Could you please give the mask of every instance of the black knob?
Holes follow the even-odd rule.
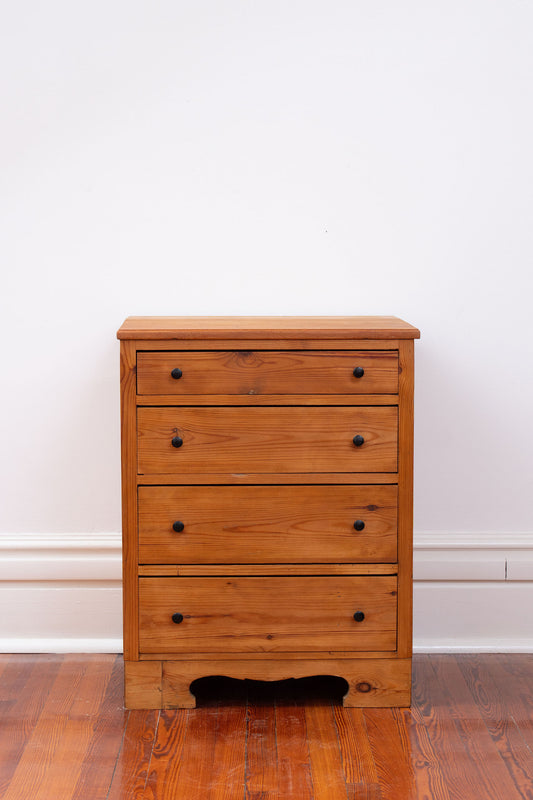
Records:
[[[364,444],[364,440],[363,436],[359,435],[357,435],[353,437],[353,444],[357,447],[359,447]]]
[[[365,616],[364,612],[360,611],[358,611],[354,613],[353,617],[355,621],[360,622],[364,620]]]
[[[175,521],[172,526],[174,531],[177,532],[182,532],[184,529],[184,523],[181,521]]]
[[[173,623],[178,624],[182,623],[184,618],[182,614],[180,613],[175,613],[172,615],[172,619]]]
[[[365,527],[365,522],[362,520],[356,520],[353,525],[354,529],[357,531],[362,531]]]
[[[172,378],[176,379],[176,380],[181,378],[183,373],[182,374],[182,370],[178,368],[174,368],[173,370],[172,368],[171,374]]]
[[[361,367],[356,367],[353,371],[353,373],[354,377],[359,378],[363,377],[364,373],[364,369]]]
[[[176,448],[182,447],[183,443],[183,439],[178,436],[172,438],[172,446]]]

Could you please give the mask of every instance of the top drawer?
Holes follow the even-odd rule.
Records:
[[[226,394],[232,395],[325,394],[394,394],[398,392],[398,353],[393,351],[187,351],[139,352],[137,356],[137,391],[139,395],[160,394],[181,396]]]

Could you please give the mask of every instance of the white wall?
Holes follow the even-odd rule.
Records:
[[[533,104],[533,6],[521,0],[351,1],[301,0],[252,2],[95,0],[89,3],[27,1],[4,6],[0,28],[1,327],[2,331],[0,531],[7,535],[87,534],[119,531],[118,345],[114,333],[127,314],[397,314],[423,330],[417,348],[415,528],[422,535],[510,534],[533,531],[533,353],[530,316],[533,285]]]

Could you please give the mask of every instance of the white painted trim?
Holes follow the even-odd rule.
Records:
[[[9,609],[0,623],[0,652],[121,652],[121,536],[118,532],[98,533],[17,534],[0,536],[0,594],[3,607]],[[415,533],[414,542],[414,652],[533,652],[533,532],[515,533],[438,533]]]
[[[511,581],[533,581],[533,552],[519,552],[516,556],[507,559],[507,565],[506,580]]]
[[[121,550],[121,534],[117,532],[49,533],[32,533],[0,534],[0,550],[8,550],[43,549],[47,551],[56,549],[80,551],[87,550],[101,549]]]
[[[20,637],[4,638],[0,637],[0,652],[9,653],[122,653],[122,638],[76,638],[62,637],[34,638]]]
[[[414,585],[414,652],[533,652],[533,582],[519,581],[417,581]]]
[[[533,653],[533,641],[514,643],[510,643],[506,640],[500,640],[496,639],[472,642],[459,642],[455,640],[448,640],[442,639],[432,643],[426,642],[414,645],[413,650],[414,654],[449,653]]]
[[[533,532],[505,534],[499,533],[468,533],[456,532],[447,534],[439,533],[416,533],[414,539],[414,550],[413,567],[415,580],[455,581],[459,580],[474,581],[533,581]]]
[[[21,534],[0,536],[0,603],[10,613],[3,613],[0,625],[0,652],[122,652],[121,567],[121,536],[117,532],[106,533],[91,533]]]
[[[450,549],[459,550],[470,549],[493,550],[526,549],[533,549],[533,531],[527,532],[514,532],[510,533],[498,532],[414,532],[414,551],[422,549]]]
[[[122,572],[121,547],[121,535],[113,532],[93,534],[25,534],[6,536],[0,536],[0,581],[121,581]]]
[[[428,581],[487,580],[504,581],[506,577],[506,558],[504,553],[477,550],[473,551],[434,550],[428,551],[421,550],[414,553],[413,574],[415,581],[423,580]]]

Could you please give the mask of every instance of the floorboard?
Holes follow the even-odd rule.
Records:
[[[431,662],[438,682],[443,690],[443,699],[447,706],[446,712],[454,717],[455,725],[462,739],[468,760],[480,766],[475,771],[476,778],[475,797],[484,796],[493,800],[514,800],[522,795],[517,788],[491,736],[479,710],[453,655],[434,657]]]
[[[533,752],[533,655],[496,655],[490,663],[491,673],[501,690],[506,709],[517,726],[529,750]]]
[[[276,720],[275,709],[271,703],[269,683],[251,682],[248,692],[246,722],[246,759],[245,782],[245,800],[262,800],[276,795],[278,784],[278,762]]]
[[[202,707],[216,696],[220,701],[217,718],[217,731],[208,793],[203,796],[208,800],[243,800],[245,788],[247,691],[246,682],[232,681],[228,679],[210,680],[206,679],[203,686],[198,689]]]
[[[411,750],[409,731],[405,721],[408,715],[397,709],[383,709],[365,709],[364,714],[371,750],[376,769],[380,791],[380,800],[410,800],[418,797],[415,780],[414,755]]]
[[[84,758],[75,789],[72,795],[72,800],[84,800],[95,797],[105,797],[109,789],[121,749],[129,713],[123,707],[123,666],[121,657],[113,656],[112,671],[102,701],[93,721],[94,726],[92,738]]]
[[[37,722],[62,662],[57,657],[39,656],[38,662],[34,656],[16,655],[14,656],[0,656],[0,661],[4,667],[0,681],[0,694],[2,706],[0,720],[0,797],[4,797],[12,781],[15,771]]]
[[[519,796],[533,797],[533,755],[526,743],[514,719],[509,717],[507,704],[505,700],[504,693],[482,657],[471,656],[467,658],[460,656],[457,660],[457,664],[472,696],[478,713],[484,721],[496,748],[511,777]]]
[[[124,710],[122,657],[111,655],[0,655],[0,800],[255,800],[533,800],[533,655],[418,655],[414,660],[412,709],[343,709],[341,699],[346,684],[336,678],[321,677],[277,682],[238,681],[221,677],[198,680],[192,688],[198,700],[196,710]]]
[[[185,770],[186,760],[184,749],[190,713],[187,709],[160,711],[158,726],[153,746],[146,787],[146,792],[149,798],[156,800],[174,800],[179,794],[182,776]]]
[[[477,800],[481,797],[491,800],[496,800],[495,788],[489,776],[491,769],[498,771],[499,766],[489,766],[485,759],[499,758],[497,751],[487,743],[486,731],[472,713],[472,706],[459,697],[459,687],[447,680],[446,668],[453,664],[453,657],[441,656],[424,657],[427,666],[424,682],[429,703],[421,710],[422,718],[430,730],[432,741],[439,742],[438,756],[441,770],[445,778],[450,797],[465,800]],[[506,800],[515,800],[516,796],[512,787]],[[505,789],[509,786],[501,770],[498,775],[504,782]]]
[[[101,795],[106,800],[143,800],[145,792],[159,719],[159,712],[154,710],[142,710],[133,712],[126,712],[128,716],[123,738],[117,750],[115,767],[107,794]],[[91,795],[96,800],[100,799],[100,795]]]
[[[276,734],[278,773],[278,794],[280,798],[297,798],[301,800],[312,800],[313,796],[305,711],[305,698],[296,691],[298,681],[288,680],[280,683],[275,702]]]

